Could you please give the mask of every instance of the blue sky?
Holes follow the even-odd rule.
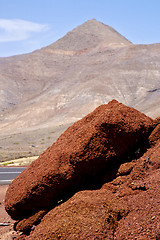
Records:
[[[160,42],[160,0],[0,0],[0,57],[8,56],[30,52],[36,49],[49,45],[65,35],[69,31],[88,20],[94,18],[114,28],[115,29],[129,40],[135,44],[148,44]]]

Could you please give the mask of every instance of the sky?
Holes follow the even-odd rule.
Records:
[[[83,24],[86,21],[93,18],[103,23],[112,27],[134,44],[145,44],[160,43],[160,0],[0,0],[0,57],[4,57],[9,56],[31,52],[51,44],[79,25]]]

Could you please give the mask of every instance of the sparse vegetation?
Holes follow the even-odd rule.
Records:
[[[15,163],[12,161],[8,162],[5,162],[0,165],[5,166]]]

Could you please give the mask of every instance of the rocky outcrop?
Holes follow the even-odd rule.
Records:
[[[158,240],[160,235],[160,226],[159,201],[160,191],[159,187],[160,177],[160,165],[155,165],[155,160],[160,163],[160,144],[158,144],[153,148],[149,149],[140,159],[134,159],[130,162],[125,163],[120,166],[118,170],[117,175],[113,180],[104,184],[99,190],[90,190],[80,191],[67,201],[56,207],[47,213],[39,225],[35,227],[30,219],[27,220],[31,227],[32,226],[30,235],[27,238],[25,235],[23,239],[29,240],[50,239],[72,240],[79,239],[127,239],[131,240],[136,238],[139,239],[153,239]],[[20,223],[21,229],[26,227],[26,223],[22,220]]]
[[[71,199],[50,211],[42,220],[40,224],[31,232],[30,236],[26,237],[27,240],[37,239],[60,239],[64,240],[87,239],[120,239],[118,240],[126,239],[132,240],[136,238],[139,239],[151,239],[158,240],[160,231],[159,199],[160,193],[159,185],[160,177],[160,169],[152,171],[152,156],[150,163],[146,160],[148,153],[141,158],[135,161],[134,159],[131,163],[134,167],[128,175],[117,176],[113,181],[104,184],[102,188],[98,190],[86,191],[82,191],[75,194]],[[153,149],[152,153],[157,150]]]
[[[134,164],[119,168],[121,163],[131,160],[133,156],[141,154],[144,149],[140,146],[147,144],[147,139],[153,128],[153,120],[134,109],[126,106],[114,100],[97,108],[93,112],[74,124],[65,131],[51,147],[47,149],[44,153],[14,180],[7,190],[5,202],[6,211],[10,214],[13,219],[18,220],[22,220],[17,224],[17,229],[27,231],[31,230],[31,226],[35,224],[34,219],[37,225],[38,220],[48,211],[50,211],[46,216],[50,216],[55,221],[57,215],[55,207],[66,200],[79,190],[83,190],[87,188],[92,189],[99,187],[106,182],[111,181],[117,177],[121,178],[123,174],[125,176],[133,172]],[[108,189],[101,201],[106,204],[106,208],[102,209],[107,215],[112,217],[101,222],[102,225],[98,231],[103,232],[101,228],[106,223],[106,229],[111,229],[111,235],[113,233],[118,221],[125,216],[128,212],[127,208],[123,209],[121,202],[117,202],[117,198],[113,197],[111,192]],[[91,191],[87,197],[93,199],[93,205],[97,205],[99,209],[97,213],[98,215],[101,208],[98,204],[99,194],[102,195],[101,191],[95,193]],[[80,203],[77,214],[83,218],[82,209],[86,207],[87,202],[83,204],[82,200],[82,208]],[[88,201],[88,216],[96,213],[94,208],[92,214],[90,211],[90,204]],[[68,226],[74,224],[69,220],[72,216],[68,216],[67,222]],[[73,228],[79,236],[79,230],[74,226]],[[63,222],[56,220],[62,228]],[[74,196],[79,196],[83,195],[84,199],[85,192]],[[113,204],[109,204],[109,199],[113,199]],[[93,219],[91,226],[94,228],[95,224]],[[73,205],[73,212],[77,210]],[[69,200],[70,205],[73,200]],[[120,206],[115,209],[115,205]],[[103,213],[99,219],[103,218]],[[52,214],[50,210],[54,209]],[[62,212],[62,216],[65,210],[65,208]],[[54,238],[45,238],[49,240]],[[116,203],[114,206],[114,200]],[[55,230],[57,225],[55,224]]]

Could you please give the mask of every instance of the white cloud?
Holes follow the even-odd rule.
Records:
[[[8,42],[25,40],[30,38],[35,33],[41,33],[46,31],[49,30],[49,26],[45,24],[40,24],[32,22],[19,19],[0,19],[0,42]]]

